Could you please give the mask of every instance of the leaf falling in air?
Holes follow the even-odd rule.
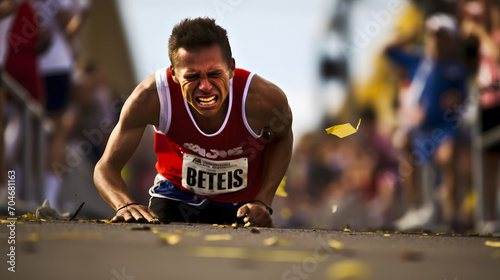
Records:
[[[276,195],[282,197],[287,197],[288,195],[285,190],[286,181],[287,177],[285,176],[284,176],[279,185],[276,192]]]
[[[339,138],[343,138],[347,136],[351,135],[357,132],[359,128],[361,122],[360,118],[357,127],[355,128],[349,123],[338,125],[333,126],[329,128],[325,129],[328,134],[332,134],[338,136]]]

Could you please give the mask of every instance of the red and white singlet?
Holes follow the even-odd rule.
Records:
[[[263,154],[268,140],[268,134],[262,131],[257,136],[250,127],[246,118],[245,103],[249,87],[253,74],[243,69],[236,69],[234,77],[230,81],[230,91],[228,97],[228,111],[224,122],[218,131],[212,134],[207,134],[200,130],[195,122],[190,110],[187,101],[183,98],[179,84],[174,82],[171,75],[171,67],[156,71],[156,81],[161,110],[160,114],[159,127],[155,127],[155,144],[154,148],[158,159],[156,165],[157,172],[182,190],[217,202],[232,203],[252,201],[260,190],[262,177],[262,166]]]

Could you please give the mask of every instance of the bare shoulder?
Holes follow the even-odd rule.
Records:
[[[142,125],[144,123],[158,126],[160,106],[160,104],[157,92],[155,74],[152,74],[145,79],[138,85],[127,99],[122,110],[121,118],[125,117],[129,117]]]
[[[282,127],[283,125],[290,128],[292,120],[292,115],[287,98],[283,90],[273,83],[257,75],[255,75],[251,81],[245,107],[248,121],[253,130],[256,132],[263,128],[267,127],[273,129],[273,125]]]
[[[269,105],[280,105],[272,103],[287,103],[286,95],[278,86],[271,82],[257,75],[255,75],[252,80],[250,84],[248,97],[247,102],[259,102],[269,103]]]

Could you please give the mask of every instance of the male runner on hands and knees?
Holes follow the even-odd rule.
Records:
[[[101,195],[117,212],[113,222],[169,221],[213,223],[233,223],[241,217],[247,225],[272,227],[271,206],[277,188],[287,169],[292,153],[293,136],[291,127],[292,115],[285,95],[279,87],[257,75],[235,67],[226,31],[209,18],[185,19],[174,27],[169,42],[169,54],[171,66],[157,71],[139,84],[125,103],[119,120],[111,135],[104,154],[96,166],[94,176],[95,184]],[[146,128],[150,123],[155,129],[155,142],[154,147],[158,160],[156,165],[157,175],[154,186],[149,190],[151,196],[149,207],[137,204],[128,196],[126,184],[121,176],[121,171],[137,147]]]

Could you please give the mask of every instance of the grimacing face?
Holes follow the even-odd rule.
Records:
[[[207,117],[214,116],[218,113],[229,94],[229,84],[230,80],[234,75],[235,66],[234,59],[231,60],[231,65],[229,66],[226,60],[223,59],[219,45],[214,45],[209,47],[191,51],[181,48],[177,52],[176,64],[172,69],[172,74],[174,81],[180,85],[183,96],[191,107],[195,109],[200,115]]]

